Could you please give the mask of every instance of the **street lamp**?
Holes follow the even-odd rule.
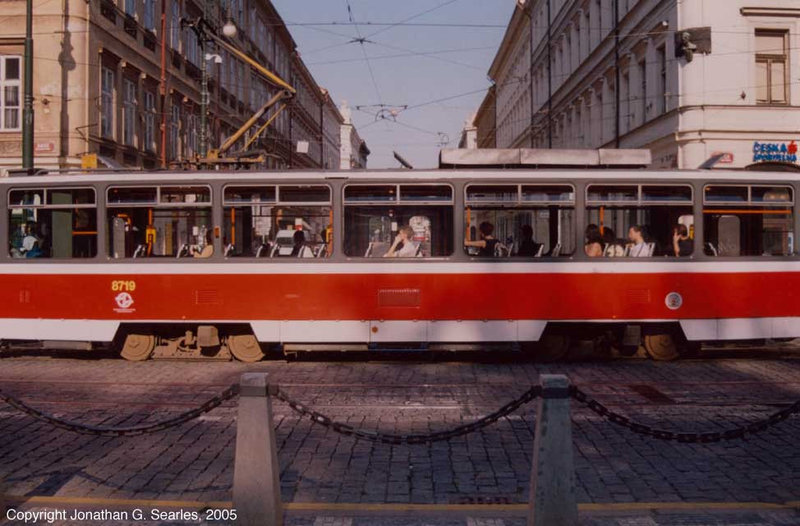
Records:
[[[222,28],[222,32],[225,37],[230,38],[234,38],[237,33],[237,28],[235,24],[232,19],[228,18],[228,19]]]

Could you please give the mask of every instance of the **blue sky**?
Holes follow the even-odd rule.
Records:
[[[392,155],[394,149],[418,168],[437,166],[440,144],[449,140],[449,147],[456,147],[464,121],[475,111],[490,84],[487,73],[515,5],[514,0],[272,0],[296,41],[300,54],[319,84],[328,89],[338,106],[344,99],[353,109],[353,121],[370,149],[369,168],[398,167]],[[398,109],[396,122],[375,116],[388,116],[391,109]],[[439,102],[435,101],[474,91],[480,92]],[[403,22],[395,26],[367,24]],[[358,38],[367,39],[363,44],[351,41]]]

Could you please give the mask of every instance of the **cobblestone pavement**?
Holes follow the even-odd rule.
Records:
[[[242,371],[266,371],[292,396],[341,421],[367,429],[401,433],[441,430],[485,415],[537,382],[539,373],[563,373],[588,394],[644,423],[682,431],[718,431],[761,418],[800,397],[800,353],[666,363],[626,360],[541,365],[507,360],[494,363],[431,362],[263,362],[258,364],[157,361],[138,363],[110,360],[17,357],[0,359],[0,389],[46,411],[79,422],[108,425],[129,425],[160,419],[201,403],[237,380]],[[761,435],[719,444],[685,444],[657,442],[607,423],[580,406],[572,406],[578,501],[600,505],[617,503],[619,512],[582,514],[582,525],[734,524],[800,524],[800,417],[796,416]],[[536,406],[532,403],[483,431],[441,443],[417,446],[386,446],[341,436],[299,418],[285,404],[274,403],[283,501],[297,503],[387,503],[516,505],[527,501]],[[129,438],[112,438],[77,435],[53,428],[0,404],[0,472],[7,495],[97,499],[152,499],[175,501],[230,501],[235,433],[235,400],[192,422],[158,434]],[[517,518],[419,518],[343,516],[326,518],[323,514],[290,516],[291,526],[431,525],[515,526],[525,522]],[[625,510],[625,503],[772,503],[790,506],[780,509],[732,510],[728,513],[699,511]]]

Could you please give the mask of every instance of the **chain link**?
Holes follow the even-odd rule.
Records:
[[[347,424],[335,421],[329,417],[289,397],[280,387],[275,395],[277,399],[285,403],[294,411],[303,417],[307,417],[313,422],[346,436],[353,436],[360,439],[394,445],[405,444],[429,444],[435,442],[447,440],[477,431],[492,424],[540,396],[542,392],[541,386],[537,385],[528,390],[519,397],[506,404],[496,411],[473,422],[457,426],[452,429],[423,434],[398,434],[361,430]]]
[[[53,426],[73,432],[88,435],[113,437],[130,436],[135,436],[162,431],[185,423],[210,411],[238,395],[239,391],[239,385],[233,385],[198,407],[175,416],[158,422],[128,427],[117,427],[95,426],[78,423],[59,418],[32,407],[18,399],[0,392],[0,400],[20,411],[36,419],[47,423]]]
[[[611,410],[596,400],[591,398],[575,386],[570,386],[570,393],[572,398],[583,404],[593,412],[615,424],[629,429],[635,433],[652,437],[659,440],[676,441],[684,443],[710,443],[743,438],[747,435],[759,433],[787,419],[793,414],[800,413],[800,401],[772,414],[765,419],[739,427],[719,432],[701,432],[685,433],[663,430],[635,422],[623,415]]]

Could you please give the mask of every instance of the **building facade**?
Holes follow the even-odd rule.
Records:
[[[695,168],[716,154],[722,154],[719,166],[743,167],[758,161],[784,161],[797,163],[797,147],[800,136],[800,88],[794,79],[800,68],[800,8],[796,0],[696,0],[680,2],[669,0],[529,0],[519,1],[489,74],[496,88],[496,147],[571,148],[650,148],[656,168]]]
[[[298,95],[249,148],[267,152],[266,168],[311,168],[338,167],[340,114],[327,93],[319,87],[297,54],[294,40],[271,2],[256,0],[209,1],[203,0],[68,0],[38,4],[33,15],[34,53],[34,165],[51,169],[80,167],[83,154],[94,153],[107,165],[148,169],[178,165],[197,156],[200,149],[201,70],[205,59],[208,75],[207,148],[217,148],[275,93],[275,89],[245,62],[209,42],[205,44],[189,24],[202,18],[217,33],[229,16],[238,32],[229,42],[291,84],[297,82]],[[25,0],[11,0],[3,3],[3,24],[0,28],[0,80],[6,93],[0,119],[0,170],[21,166],[22,78]],[[256,128],[251,129],[231,150],[240,149]],[[308,153],[298,153],[297,142],[308,142]],[[325,134],[326,119],[333,122]]]

